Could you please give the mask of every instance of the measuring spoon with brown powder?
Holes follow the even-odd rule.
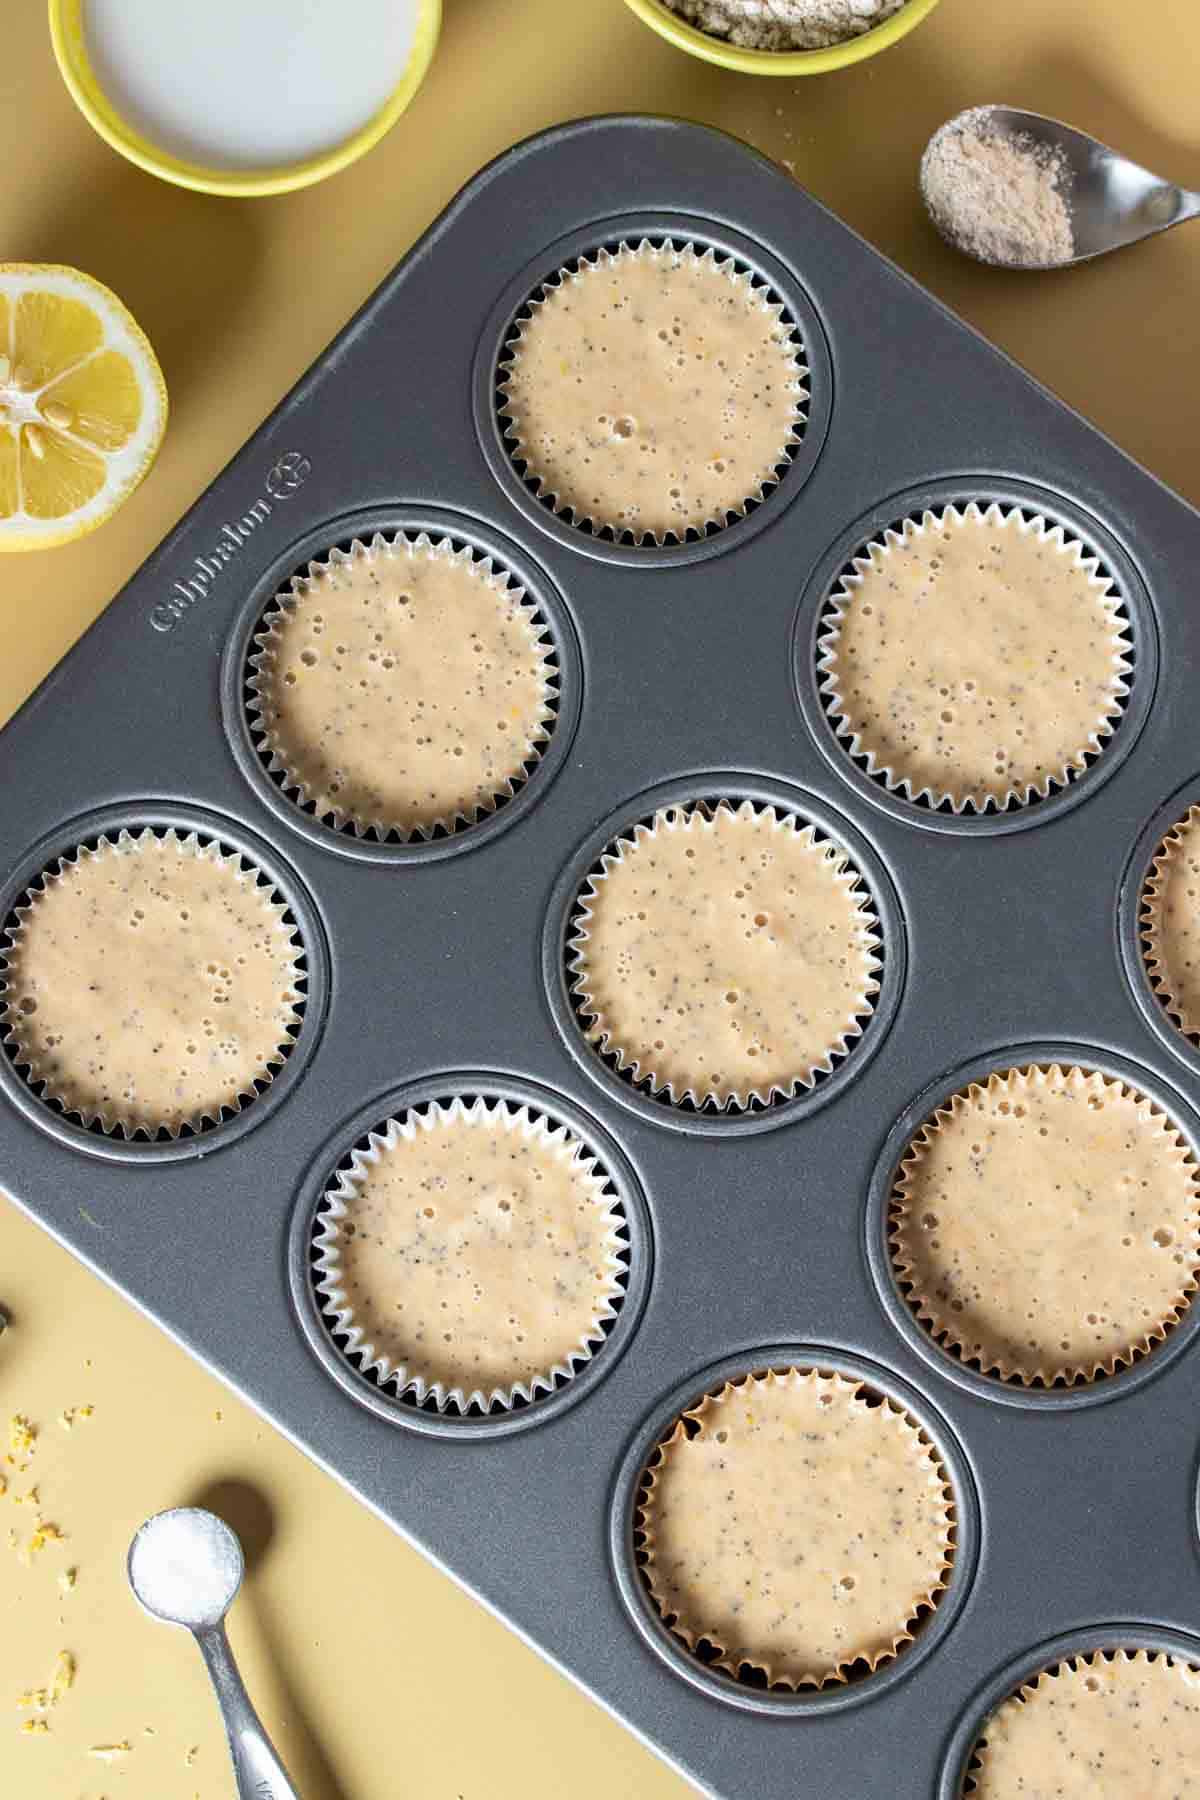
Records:
[[[1170,183],[1073,127],[1033,112],[1002,106],[981,106],[956,115],[934,134],[923,155],[920,173],[922,198],[935,228],[955,248],[988,264],[1025,269],[1060,268],[1076,264],[1158,233],[1200,214],[1200,194]]]

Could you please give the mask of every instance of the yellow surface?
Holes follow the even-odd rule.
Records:
[[[737,76],[673,50],[617,0],[447,0],[442,40],[431,75],[400,125],[364,161],[322,186],[254,205],[169,188],[116,156],[87,126],[58,78],[40,4],[7,5],[0,71],[0,240],[9,256],[77,264],[119,291],[161,354],[174,418],[154,473],[111,523],[82,543],[0,566],[0,717],[11,711],[58,658],[440,207],[483,161],[533,129],[594,110],[652,109],[711,120],[785,160],[817,195],[1194,501],[1200,501],[1200,441],[1194,402],[1200,223],[1075,273],[1009,277],[959,260],[934,237],[915,204],[916,156],[933,127],[958,108],[988,100],[1017,102],[1072,119],[1177,180],[1200,188],[1200,10],[1192,0],[1163,0],[1150,11],[1115,0],[948,0],[899,46],[844,73],[794,84]],[[43,1424],[43,1510],[73,1536],[25,1572],[4,1548],[11,1500],[0,1498],[0,1793],[10,1800],[229,1800],[216,1727],[189,1647],[142,1620],[121,1591],[120,1555],[140,1515],[227,1484],[232,1519],[265,1545],[234,1623],[250,1680],[309,1800],[680,1800],[690,1790],[97,1283],[9,1208],[0,1208],[0,1297],[18,1317],[0,1344],[0,1419],[21,1408]],[[23,1738],[5,1696],[48,1681],[60,1647],[79,1655],[79,1678],[42,1737]],[[88,1762],[86,1744],[128,1737],[137,1747],[121,1767]],[[77,1560],[80,1585],[57,1610],[53,1571]],[[64,1435],[53,1415],[89,1398],[97,1413]],[[191,1772],[179,1760],[185,1739],[202,1747]]]
[[[332,150],[292,164],[252,172],[215,169],[178,158],[151,141],[116,109],[98,80],[87,52],[84,0],[49,0],[48,19],[53,48],[65,82],[81,111],[104,140],[139,167],[176,184],[202,192],[246,198],[270,196],[312,185],[344,170],[374,147],[403,114],[423,81],[437,44],[442,0],[422,0],[407,69],[390,98],[362,128]]]

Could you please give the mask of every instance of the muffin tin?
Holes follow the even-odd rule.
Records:
[[[9,726],[0,746],[0,913],[64,849],[122,825],[196,826],[255,861],[286,897],[306,948],[307,998],[301,1028],[280,1076],[235,1118],[174,1143],[116,1142],[51,1111],[0,1056],[0,1179],[23,1207],[709,1793],[733,1800],[956,1800],[981,1722],[1022,1673],[1069,1650],[1141,1644],[1200,1659],[1200,1539],[1197,1535],[1196,1308],[1151,1357],[1082,1391],[1021,1391],[966,1370],[920,1331],[892,1280],[885,1244],[887,1187],[908,1134],[942,1093],[987,1066],[1068,1054],[1144,1087],[1169,1109],[1200,1156],[1200,1054],[1165,1018],[1139,961],[1138,885],[1160,837],[1200,791],[1191,671],[1200,661],[1200,519],[750,150],[710,130],[664,120],[610,117],[562,127],[515,148],[478,176],[235,459]],[[957,1550],[950,1586],[916,1641],[875,1677],[797,1696],[758,1692],[689,1659],[646,1606],[630,1519],[640,1468],[679,1408],[718,1380],[796,1358],[847,1371],[900,1400],[937,1444],[956,1491]],[[447,1418],[375,1390],[342,1354],[311,1295],[311,1223],[329,1177],[360,1136],[396,1109],[452,1093],[504,1096],[569,1124],[598,1154],[629,1226],[629,1280],[609,1339],[574,1380],[510,1413]],[[738,1117],[686,1111],[637,1092],[581,1041],[563,950],[574,894],[607,841],[660,804],[725,796],[790,805],[851,853],[883,925],[881,990],[863,1036],[829,1077],[792,1101]],[[1045,801],[972,819],[930,810],[885,790],[845,753],[822,706],[814,650],[826,597],[857,544],[914,509],[976,497],[1057,519],[1094,549],[1122,592],[1135,643],[1131,690],[1114,737],[1085,773]],[[507,568],[536,600],[559,667],[559,708],[550,742],[513,798],[476,826],[409,844],[335,832],[279,787],[258,751],[247,704],[248,645],[272,595],[312,557],[378,528],[446,534]],[[644,549],[579,529],[537,500],[506,449],[496,372],[518,308],[572,255],[641,236],[714,245],[781,298],[802,341],[811,395],[802,443],[764,500],[722,530]]]

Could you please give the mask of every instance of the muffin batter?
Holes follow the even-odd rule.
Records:
[[[742,512],[748,500],[760,498],[802,431],[805,370],[780,305],[714,252],[645,243],[600,251],[548,287],[520,328],[502,382],[511,435],[540,492],[579,522],[631,532],[638,541],[676,536]]]
[[[300,947],[283,905],[255,871],[243,872],[238,857],[194,836],[145,831],[81,848],[45,876],[43,889],[32,889],[1,952],[0,1023],[32,1083],[45,1082],[47,1095],[84,1119],[131,1136],[139,1129],[153,1134],[218,1120],[222,1108],[238,1109],[284,1060],[282,1049],[298,1019]]]
[[[842,852],[791,817],[744,803],[736,810],[723,802],[710,814],[698,807],[660,810],[651,829],[641,824],[608,855],[580,899],[571,945],[574,985],[592,1042],[672,1097],[740,1104],[806,1087],[851,1047],[878,991],[878,923],[856,871]]]
[[[1166,838],[1155,857],[1142,895],[1142,938],[1150,978],[1173,1019],[1186,1034],[1194,1038],[1200,1033],[1200,808],[1193,806]]]
[[[603,1342],[602,1320],[612,1317],[625,1270],[621,1217],[592,1158],[576,1136],[522,1109],[479,1101],[469,1111],[458,1102],[409,1113],[371,1141],[342,1178],[318,1265],[318,1286],[367,1364],[421,1398],[427,1393],[510,1397],[512,1389],[551,1385],[552,1370],[569,1374]]]
[[[874,1668],[910,1639],[916,1614],[942,1590],[951,1556],[952,1501],[944,1472],[918,1428],[891,1403],[869,1406],[861,1385],[838,1374],[792,1369],[727,1385],[688,1411],[655,1457],[640,1520],[647,1545],[646,1583],[662,1614],[692,1650],[702,1638],[721,1651],[719,1666],[735,1674],[743,1663],[764,1670],[770,1680],[793,1688],[842,1680],[856,1660]],[[684,1419],[700,1429],[690,1436]]]
[[[1099,1072],[1053,1067],[1009,1069],[953,1097],[922,1129],[903,1161],[892,1205],[892,1254],[911,1304],[937,1340],[988,1371],[1026,1383],[1081,1382],[1128,1362],[1163,1338],[1195,1292],[1200,1261],[1200,1183],[1192,1156],[1178,1131],[1147,1098]]]
[[[1086,767],[1085,752],[1095,752],[1112,730],[1131,665],[1125,623],[1110,581],[1097,574],[1097,563],[1058,529],[1025,521],[1019,512],[970,506],[912,520],[861,551],[838,593],[821,644],[820,667],[828,711],[870,767],[911,798],[926,796],[934,806],[948,799],[956,812],[1041,797]]]
[[[1111,1661],[1101,1653],[1071,1659],[1040,1675],[1004,1703],[987,1724],[985,1736],[975,1753],[981,1763],[965,1787],[978,1800],[1143,1800],[1178,1800],[1194,1791],[1200,1760],[1200,1672],[1162,1653],[1121,1650]]]
[[[368,548],[359,542],[295,579],[265,623],[251,686],[257,695],[258,725],[273,763],[320,815],[382,837],[391,829],[409,837],[475,820],[511,793],[551,732],[552,671],[532,606],[506,576],[444,541],[376,536]]]

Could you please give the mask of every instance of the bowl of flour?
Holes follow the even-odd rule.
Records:
[[[931,12],[939,0],[626,0],[626,4],[650,27],[679,48],[708,61],[746,73],[788,76],[828,72],[864,59],[897,42]]]

